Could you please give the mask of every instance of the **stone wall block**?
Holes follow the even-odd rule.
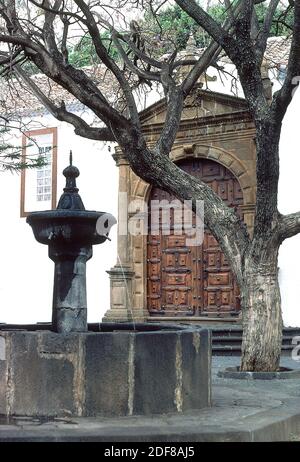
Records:
[[[41,349],[39,343],[39,334],[35,332],[19,332],[9,334],[11,342],[10,365],[9,402],[10,414],[15,415],[39,415],[43,416],[52,415],[73,415],[76,411],[73,388],[74,376],[74,364],[60,343],[51,351]],[[51,336],[50,344],[52,339],[53,334],[47,334]],[[48,336],[44,332],[43,337]]]
[[[164,332],[160,334],[158,339],[157,333],[153,332],[154,333],[140,334],[136,335],[135,362],[135,384],[133,410],[134,414],[152,414],[176,411],[176,406],[174,401],[176,382],[175,360],[177,335],[172,332]]]
[[[86,363],[85,380],[86,394],[85,411],[86,415],[95,415],[99,414],[106,415],[128,415],[128,410],[129,388],[128,374],[130,355],[130,333],[113,333],[89,334],[86,340]]]
[[[181,333],[182,351],[182,367],[183,407],[183,411],[202,408],[211,405],[210,398],[210,388],[206,385],[211,382],[211,334],[209,330],[202,330],[200,331],[191,333],[187,332]],[[209,354],[205,354],[203,353],[209,350]],[[193,375],[189,372],[193,369]]]

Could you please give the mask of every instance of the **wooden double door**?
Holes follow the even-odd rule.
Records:
[[[165,225],[166,215],[162,216],[162,211],[158,210],[158,201],[173,201],[175,197],[158,188],[153,188],[149,200],[149,229],[147,249],[147,290],[148,310],[151,316],[169,316],[236,317],[240,311],[240,300],[238,287],[227,261],[216,240],[208,230],[204,229],[204,239],[201,245],[188,245],[191,235],[182,233],[178,234],[174,212],[171,208],[169,227]],[[182,169],[205,182],[230,206],[235,208],[236,212],[241,216],[241,210],[239,206],[243,203],[243,195],[238,181],[230,171],[214,161],[201,159],[185,160],[178,164]],[[153,213],[159,214],[159,223],[153,231]],[[195,227],[196,219],[194,215],[190,226]]]

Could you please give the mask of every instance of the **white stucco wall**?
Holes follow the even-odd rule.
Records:
[[[297,90],[283,122],[282,133],[280,147],[280,171],[279,194],[279,211],[284,214],[296,212],[300,210],[300,193],[299,195],[300,182],[299,171],[300,173],[299,136],[300,104],[300,91]],[[300,277],[299,265],[300,253],[300,234],[285,241],[280,248],[279,259],[279,278],[281,290],[283,315],[285,325],[290,326],[300,326],[300,303],[299,299]]]

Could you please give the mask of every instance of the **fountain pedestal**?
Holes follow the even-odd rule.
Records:
[[[116,221],[111,215],[103,212],[86,211],[76,185],[76,179],[79,175],[79,170],[72,165],[72,159],[70,155],[70,165],[62,172],[66,178],[66,186],[60,199],[56,210],[38,212],[34,212],[28,215],[27,221],[31,226],[37,241],[49,246],[49,258],[55,262],[52,323],[53,330],[59,333],[78,332],[87,332],[87,305],[86,282],[86,263],[92,256],[92,245],[103,243],[107,239],[110,228]],[[103,234],[98,232],[98,221],[101,217],[105,219],[101,227]],[[107,222],[107,226],[103,225]]]
[[[79,246],[53,245],[49,247],[49,258],[55,262],[53,298],[53,304],[52,325],[55,332],[83,332],[87,330],[87,303],[86,280],[86,263],[92,256],[92,246]]]

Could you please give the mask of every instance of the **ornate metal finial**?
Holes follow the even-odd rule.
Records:
[[[70,150],[69,161],[70,165],[63,170],[63,174],[66,178],[66,185],[63,190],[64,192],[61,197],[58,204],[57,209],[81,210],[85,210],[85,208],[81,198],[78,192],[79,190],[76,185],[76,179],[80,174],[79,169],[73,165],[73,157],[72,150]]]

